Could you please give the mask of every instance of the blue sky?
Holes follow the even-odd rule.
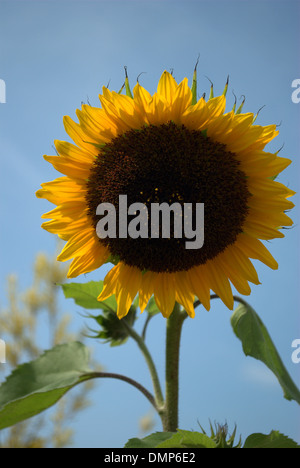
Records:
[[[133,85],[141,72],[140,83],[153,94],[162,71],[172,69],[178,82],[186,76],[191,80],[194,65],[200,52],[198,94],[209,91],[209,78],[214,82],[215,94],[221,93],[229,73],[228,111],[234,102],[232,91],[239,97],[246,95],[245,112],[255,112],[264,105],[257,121],[260,125],[279,124],[280,135],[266,148],[274,152],[284,144],[281,155],[294,161],[280,177],[280,181],[299,192],[300,105],[292,102],[292,81],[300,77],[299,48],[299,1],[182,1],[28,1],[0,0],[0,78],[6,82],[6,104],[0,104],[0,209],[1,219],[0,242],[0,302],[5,304],[5,279],[8,273],[15,272],[20,276],[21,288],[30,284],[33,258],[39,250],[54,255],[56,238],[40,228],[42,213],[51,209],[48,202],[36,199],[35,192],[41,183],[58,177],[58,173],[42,158],[43,154],[53,154],[53,139],[69,140],[62,125],[63,115],[69,115],[75,119],[75,110],[85,101],[98,106],[98,96],[103,86],[110,82],[110,89],[119,90],[124,80],[124,64]],[[229,323],[230,311],[215,301],[210,312],[199,309],[194,320],[187,321],[184,326],[182,343],[180,399],[180,428],[198,430],[198,422],[207,429],[209,419],[222,423],[226,420],[231,430],[237,423],[237,433],[245,437],[252,432],[268,432],[276,428],[300,442],[300,410],[296,403],[284,400],[281,389],[269,371],[257,362],[244,356],[240,343],[233,334]],[[262,285],[253,287],[249,301],[266,324],[288,370],[299,387],[300,383],[299,366],[291,362],[292,340],[300,338],[299,301],[299,199],[297,194],[292,200],[297,204],[291,215],[295,224],[293,229],[285,231],[286,238],[272,241],[267,246],[280,264],[276,272],[255,262]],[[74,426],[76,432],[75,445],[85,447],[122,447],[128,438],[138,435],[138,419],[150,410],[147,400],[123,382],[107,381],[97,383],[91,395],[93,406],[76,419]],[[150,387],[147,371],[134,343],[115,349],[93,342],[94,353],[108,371],[124,373]],[[157,318],[150,328],[148,342],[163,377],[164,319]],[[75,322],[81,325],[80,309],[61,299],[62,307],[73,314]],[[79,280],[103,279],[107,266]],[[158,419],[154,430],[161,430]]]

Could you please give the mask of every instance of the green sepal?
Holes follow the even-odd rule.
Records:
[[[282,149],[284,145],[284,144],[278,149],[280,150],[278,150],[274,153],[277,157],[278,155],[278,154]],[[270,180],[275,180],[278,176],[280,174],[277,174],[268,178],[272,179]]]
[[[128,313],[124,318],[120,320],[117,315],[117,310],[118,306],[114,294],[103,301],[98,301],[98,297],[103,289],[103,281],[91,281],[87,283],[67,283],[61,285],[66,298],[72,298],[78,306],[82,307],[86,310],[97,309],[101,309],[101,314],[94,315],[90,314],[84,315],[88,318],[94,319],[100,327],[100,330],[90,329],[93,334],[88,336],[92,338],[103,339],[107,342],[110,342],[111,346],[116,346],[124,343],[128,337],[128,328],[124,326],[124,322],[131,327],[133,326],[136,319],[136,313],[138,305],[138,298],[135,299]]]
[[[224,90],[222,94],[223,95],[226,97],[227,92],[229,83],[229,75],[228,75]]]
[[[235,92],[232,92],[234,96],[235,100],[232,108],[232,112],[235,113],[237,101],[237,98],[235,94],[233,93]]]
[[[210,92],[208,99],[209,100],[213,98],[214,97],[213,84],[211,80],[207,77],[206,77],[210,82],[211,83]]]
[[[243,108],[245,101],[245,95],[244,97],[241,104],[240,105],[236,111],[235,114],[240,114]]]
[[[125,86],[125,82],[124,82],[118,93],[119,94],[121,94]]]
[[[198,58],[194,69],[193,76],[192,85],[191,89],[192,95],[192,100],[191,104],[194,105],[197,103],[197,68],[199,60],[199,56]]]
[[[223,425],[219,424],[220,423],[215,423],[215,429],[212,424],[209,420],[211,434],[210,437],[215,443],[217,448],[241,448],[242,444],[241,435],[238,442],[235,446],[234,446],[237,426],[235,425],[232,435],[228,436],[228,427],[227,423]],[[200,424],[199,424],[203,434],[207,435],[205,431]]]
[[[90,330],[96,334],[89,337],[104,340],[105,343],[109,343],[112,347],[121,345],[125,343],[130,335],[129,335],[128,331],[128,327],[124,326],[127,324],[131,329],[135,323],[136,317],[136,306],[131,306],[127,315],[121,319],[118,318],[116,312],[107,310],[104,310],[102,314],[94,317],[91,313],[87,317],[94,319],[101,328],[101,330],[99,331],[92,329]]]
[[[253,119],[252,124],[254,124],[260,112],[265,106],[266,105],[263,106],[258,110]]]
[[[127,67],[124,67],[125,71],[125,91],[127,96],[133,99],[133,96],[130,88],[129,81],[127,73]]]

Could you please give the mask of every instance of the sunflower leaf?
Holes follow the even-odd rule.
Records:
[[[101,292],[103,288],[103,281],[91,281],[87,283],[71,283],[59,284],[62,288],[65,298],[72,298],[76,304],[86,309],[99,309],[116,312],[117,310],[117,303],[114,296],[110,297],[104,301],[98,301],[97,298]]]
[[[131,439],[125,444],[125,448],[194,448],[216,448],[216,442],[206,435],[198,432],[182,430],[178,429],[177,432],[157,432],[146,437],[142,439],[136,438]]]
[[[36,415],[52,406],[68,391],[79,383],[87,380],[86,374],[91,370],[88,367],[89,353],[86,347],[82,344],[78,342],[72,342],[67,344],[59,345],[46,352],[34,361],[18,366],[0,387],[0,429],[8,427]]]
[[[286,436],[282,434],[278,431],[271,431],[271,433],[267,435],[259,433],[255,433],[248,436],[244,444],[243,448],[300,448],[300,446],[294,441]]]
[[[125,448],[155,448],[161,443],[171,438],[175,433],[171,432],[157,432],[152,434],[151,434],[141,439],[137,438],[133,438],[128,440],[129,441],[125,444]]]
[[[277,351],[265,326],[260,318],[250,305],[243,303],[238,306],[231,316],[231,324],[236,335],[240,339],[242,343],[243,350],[246,356],[251,356],[265,364],[276,376],[284,392],[284,397],[289,400],[294,400],[300,404],[300,392],[291,378],[286,369]]]
[[[160,443],[156,448],[216,448],[216,442],[206,435],[199,432],[193,431],[182,430],[178,429],[177,431],[170,439]]]

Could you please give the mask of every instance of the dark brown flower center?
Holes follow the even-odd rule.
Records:
[[[250,195],[245,174],[239,169],[239,162],[234,153],[228,151],[225,145],[214,141],[203,132],[195,130],[189,130],[184,126],[179,126],[171,122],[159,126],[150,125],[137,130],[131,130],[119,136],[104,146],[91,168],[86,198],[92,223],[96,227],[101,217],[95,213],[100,203],[111,203],[116,209],[117,238],[98,239],[109,248],[111,254],[128,265],[156,272],[173,272],[187,270],[194,266],[206,263],[225,250],[227,246],[234,243],[242,227],[248,212],[247,202]],[[196,230],[196,206],[200,203],[204,203],[204,245],[197,249],[186,249],[186,242],[191,240],[183,230],[181,239],[175,236],[175,219],[171,214],[170,238],[162,238],[160,229],[160,238],[119,238],[119,195],[127,195],[127,206],[137,202],[143,203],[147,207],[149,232],[151,224],[151,208],[153,203],[181,204],[183,220],[185,204],[191,203],[193,224],[192,228]],[[136,216],[132,215],[128,217],[128,223]]]

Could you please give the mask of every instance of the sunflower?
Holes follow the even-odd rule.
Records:
[[[117,315],[120,319],[126,315],[135,297],[139,294],[139,305],[142,312],[152,296],[164,317],[169,317],[177,301],[193,318],[195,296],[209,311],[211,290],[215,292],[229,309],[233,308],[232,284],[241,295],[250,295],[249,283],[260,284],[257,273],[250,259],[258,260],[275,270],[278,264],[261,241],[285,237],[280,228],[293,225],[286,212],[295,205],[287,199],[295,193],[274,178],[290,164],[290,160],[265,151],[265,147],[278,133],[275,125],[261,126],[254,124],[257,114],[241,112],[241,108],[225,113],[227,84],[221,96],[197,99],[196,69],[191,89],[186,77],[179,85],[172,75],[165,71],[158,82],[157,92],[152,95],[137,82],[132,93],[126,76],[126,95],[104,88],[100,96],[101,108],[84,105],[77,112],[78,124],[66,115],[64,122],[66,131],[74,143],[54,141],[58,156],[44,156],[64,177],[43,184],[37,195],[58,206],[41,217],[50,220],[43,223],[43,228],[67,241],[57,260],[62,261],[73,259],[68,272],[69,279],[93,271],[109,261],[113,264],[104,281],[104,287],[98,299],[102,301],[115,294],[118,305]],[[186,237],[178,238],[172,232],[168,239],[155,236],[133,238],[122,236],[99,238],[96,231],[98,221],[97,208],[101,203],[111,203],[119,214],[119,195],[126,195],[129,203],[141,202],[148,208],[154,203],[168,203],[191,204],[194,215],[196,203],[204,203],[205,241],[200,249],[186,249]]]

